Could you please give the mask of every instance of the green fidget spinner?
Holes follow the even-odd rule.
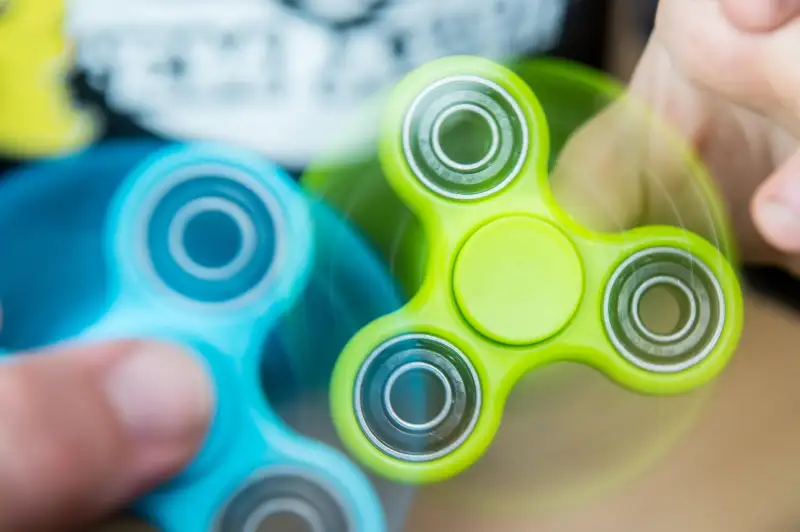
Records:
[[[376,131],[359,123],[360,131],[342,132],[349,154],[338,148],[332,158],[310,167],[303,185],[326,199],[360,227],[382,253],[409,295],[402,309],[374,321],[353,337],[339,358],[332,380],[331,407],[336,429],[351,452],[378,474],[403,482],[435,482],[456,475],[474,463],[488,447],[497,431],[508,394],[523,375],[546,364],[564,361],[587,363],[627,389],[644,394],[680,394],[706,384],[723,369],[736,347],[742,324],[742,297],[737,276],[724,251],[692,232],[669,226],[642,227],[615,234],[598,233],[580,225],[556,204],[548,183],[551,142],[545,110],[529,84],[513,70],[476,57],[452,57],[426,64],[405,78],[373,112]],[[672,290],[680,302],[680,320],[671,331],[656,331],[646,325],[638,309],[647,292],[658,287]],[[414,394],[402,393],[410,376],[429,382],[424,413],[409,407]],[[557,87],[540,84],[548,98],[571,98]],[[584,101],[575,101],[572,109],[591,103],[590,90]],[[534,77],[552,67],[545,63]]]

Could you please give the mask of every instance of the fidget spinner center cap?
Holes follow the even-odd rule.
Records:
[[[506,345],[530,345],[547,339],[559,332],[575,314],[583,294],[583,274],[581,260],[573,244],[557,227],[542,219],[521,215],[502,218],[482,227],[469,238],[457,256],[453,277],[453,291],[460,311],[469,324],[486,337]]]

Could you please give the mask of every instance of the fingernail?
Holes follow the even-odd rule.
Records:
[[[142,344],[127,356],[122,357],[109,369],[105,379],[105,388],[111,405],[116,411],[119,418],[135,440],[160,444],[171,441],[180,441],[197,436],[208,424],[212,409],[212,395],[210,378],[197,360],[189,354],[170,346]]]

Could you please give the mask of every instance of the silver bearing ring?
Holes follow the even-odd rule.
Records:
[[[711,270],[698,258],[683,250],[667,247],[660,247],[640,251],[627,258],[612,274],[605,291],[603,313],[605,328],[611,342],[621,355],[640,368],[659,373],[672,373],[685,370],[702,362],[716,346],[725,325],[725,301],[720,283]],[[646,325],[640,311],[641,300],[648,291],[659,286],[668,288],[675,292],[679,310],[678,326],[666,334],[654,331]]]
[[[373,351],[362,365],[355,382],[354,409],[362,431],[375,446],[388,455],[409,462],[426,462],[445,456],[460,447],[473,431],[480,414],[482,396],[480,384],[476,371],[467,357],[452,345],[437,337],[421,334],[409,334],[388,340]],[[405,387],[400,384],[401,379],[405,379]]]
[[[262,530],[285,530],[288,523],[292,529],[307,532],[355,532],[352,517],[335,494],[334,490],[319,479],[313,478],[304,472],[287,468],[277,468],[255,476],[243,487],[235,493],[222,510],[213,528],[214,532],[258,532]]]
[[[464,75],[445,78],[427,87],[413,102],[404,120],[402,138],[404,155],[415,176],[430,190],[445,197],[463,200],[485,197],[503,189],[518,175],[527,156],[530,142],[527,122],[520,106],[506,90],[495,82],[476,76]],[[455,147],[460,152],[459,161],[444,145]]]
[[[281,237],[283,229],[282,213],[277,202],[251,175],[223,164],[200,164],[182,169],[159,180],[150,192],[140,210],[136,238],[142,261],[149,274],[171,290],[192,301],[217,304],[230,303],[258,293],[269,283],[282,246]]]

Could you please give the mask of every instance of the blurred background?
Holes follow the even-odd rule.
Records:
[[[0,170],[107,138],[221,139],[258,149],[298,174],[335,133],[339,124],[369,96],[429,59],[459,53],[504,57],[551,55],[576,60],[625,81],[632,71],[652,28],[657,0],[138,0],[111,4],[102,0],[67,0],[67,11],[57,0],[30,0],[31,14],[19,17],[27,35],[42,27],[41,46],[30,47],[30,55],[50,59],[54,49],[67,50],[62,68],[69,76],[69,91],[32,89],[0,77]],[[432,532],[446,529],[462,532],[789,532],[800,529],[800,456],[800,429],[795,419],[800,393],[793,377],[800,368],[796,347],[800,334],[794,311],[800,299],[796,281],[781,271],[747,269],[747,318],[742,346],[731,367],[711,389],[685,397],[664,399],[632,396],[586,368],[560,367],[536,372],[511,398],[496,443],[474,468],[453,481],[415,491],[397,530]],[[13,31],[0,43],[0,67],[30,75],[16,53]],[[303,429],[321,422],[302,399],[284,414]],[[143,524],[120,518],[97,529],[107,532],[147,531]],[[54,23],[65,18],[69,39],[52,43],[52,27],[40,22],[45,11]],[[21,95],[42,98],[36,109],[18,109]]]

